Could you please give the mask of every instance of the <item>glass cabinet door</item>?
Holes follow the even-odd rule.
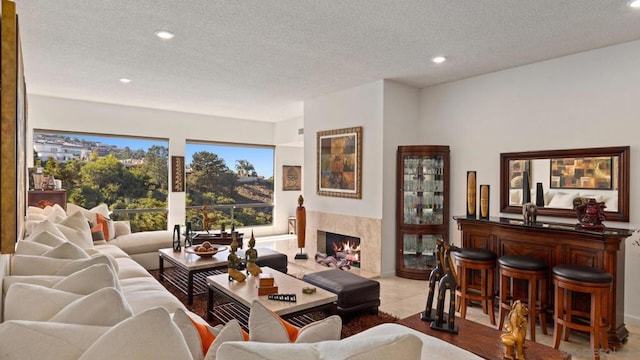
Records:
[[[443,234],[403,234],[403,248],[402,267],[406,270],[423,270],[421,271],[431,270],[436,264],[435,249],[436,251],[436,242],[438,239],[443,240]]]
[[[403,209],[404,213],[403,220],[404,224],[442,225],[444,222],[443,209],[445,201],[444,190],[444,157],[439,155],[432,156],[403,156],[404,179],[403,188]]]

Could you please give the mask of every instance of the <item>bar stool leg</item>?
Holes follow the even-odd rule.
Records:
[[[528,297],[529,317],[530,335],[530,339],[535,342],[536,317],[536,308],[537,286],[537,280],[528,280]]]
[[[560,342],[562,336],[564,316],[564,289],[560,288],[556,285],[555,288],[556,289],[554,297],[554,309],[555,307],[554,316],[555,322],[553,338],[554,339],[554,343],[553,347],[558,350]]]
[[[506,310],[502,304],[507,304],[507,294],[508,284],[507,277],[501,273],[500,276],[500,283],[499,304],[500,302],[499,311],[499,317],[498,330],[502,330],[504,323],[505,316]]]
[[[467,306],[467,302],[466,295],[468,291],[468,283],[466,278],[468,269],[467,269],[462,272],[463,274],[461,278],[461,291],[460,300],[461,298],[460,304],[461,308],[460,309],[460,316],[463,320],[464,319],[466,318]]]
[[[541,310],[540,315],[541,330],[544,335],[548,335],[547,326],[547,320],[546,315],[544,310],[547,306],[548,293],[547,284],[547,279],[542,279],[540,286],[540,306]]]
[[[488,279],[487,284],[487,290],[490,296],[489,295],[488,305],[487,305],[490,317],[490,322],[494,327],[496,324],[494,309],[494,299],[495,295],[494,290],[494,283],[495,273],[493,268],[487,271],[487,275]]]

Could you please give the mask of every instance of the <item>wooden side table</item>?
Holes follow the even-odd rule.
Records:
[[[66,206],[67,190],[29,190],[28,193],[28,206],[33,206],[43,208],[49,205],[50,206],[57,204],[66,210]]]

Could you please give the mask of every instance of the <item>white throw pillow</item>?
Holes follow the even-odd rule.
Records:
[[[86,209],[82,207],[72,203],[67,203],[67,211],[66,209],[67,216],[69,216],[79,212],[92,224],[95,225],[97,222],[96,217],[97,212],[107,218],[109,218],[109,210],[107,204],[100,204],[95,207],[91,209]]]
[[[245,334],[237,320],[233,319],[226,324],[212,343],[208,349],[205,356],[204,360],[216,360],[217,356],[218,349],[225,343],[230,342],[245,342]]]
[[[179,329],[173,322],[167,310],[159,306],[145,311],[121,322],[110,329],[101,337],[95,341],[78,360],[140,359],[190,359],[191,355]]]
[[[5,297],[4,310],[4,320],[21,320],[44,321],[48,320],[59,312],[66,306],[83,296],[59,290],[47,288],[43,286],[30,284],[17,283],[10,286]]]
[[[40,256],[55,258],[76,260],[77,259],[88,259],[90,256],[81,248],[77,245],[71,242],[65,242],[45,252]]]
[[[43,231],[47,231],[53,234],[62,239],[67,240],[65,235],[60,231],[53,221],[47,220],[36,223],[31,230],[30,235],[24,238],[26,240],[30,240],[39,233]],[[54,246],[56,245],[51,245]]]
[[[275,343],[304,342],[314,342],[330,340],[339,340],[341,335],[342,323],[341,318],[335,315],[308,325],[302,328],[298,328],[282,319],[282,318],[267,308],[259,300],[254,300],[251,305],[249,317],[249,335],[251,341]]]
[[[578,193],[570,193],[558,192],[553,195],[553,197],[549,203],[548,207],[552,208],[573,209],[573,200],[578,197]]]
[[[103,288],[92,293],[81,297],[70,303],[47,321],[73,324],[106,326],[112,326],[117,324],[124,320],[133,316],[133,312],[121,293],[114,288]]]
[[[16,246],[15,254],[30,255],[34,255],[39,256],[54,248],[51,246],[32,241],[19,240]]]
[[[292,359],[319,360],[323,359],[340,360],[377,360],[400,359],[420,359],[423,343],[415,334],[389,334],[384,336],[373,336],[365,338],[348,338],[338,341],[327,341],[309,344],[275,344],[255,342],[227,342],[221,345],[217,352],[217,360],[233,360],[237,359],[250,360],[273,360]]]
[[[103,288],[112,287],[120,290],[119,280],[109,265],[103,264],[95,264],[80,270],[62,278],[59,282],[52,286],[52,288],[78,294],[86,295]]]
[[[69,216],[62,221],[56,224],[58,228],[66,237],[70,241],[83,248],[93,248],[93,240],[89,224],[84,216],[80,213],[76,213]]]
[[[99,254],[87,259],[72,260],[66,259],[60,259],[29,255],[14,255],[11,259],[11,271],[12,275],[53,275],[66,276],[95,264],[107,264],[117,274],[118,270],[117,263],[113,263],[107,255]]]
[[[47,216],[53,214],[55,217],[63,219],[67,217],[67,214],[65,210],[58,204],[54,204],[53,206],[47,206],[44,208],[42,213]]]
[[[53,247],[57,246],[64,243],[68,241],[64,234],[56,232],[52,232],[48,230],[44,230],[35,232],[30,236],[23,241],[29,241]]]
[[[186,342],[194,360],[203,360],[205,353],[203,352],[209,349],[210,344],[204,348],[203,341],[198,329],[194,323],[194,320],[182,309],[177,309],[172,317],[173,320],[180,330]],[[205,330],[210,333],[213,337],[217,337],[223,327],[222,324],[214,327],[198,322],[201,330]]]
[[[104,327],[42,322],[13,320],[0,323],[0,358],[5,359],[76,359],[110,328]]]

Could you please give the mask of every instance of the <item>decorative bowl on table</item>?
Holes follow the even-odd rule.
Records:
[[[219,252],[226,250],[226,246],[212,246],[209,242],[205,241],[200,245],[196,245],[192,247],[184,249],[188,253],[192,253],[204,258],[211,257]]]

